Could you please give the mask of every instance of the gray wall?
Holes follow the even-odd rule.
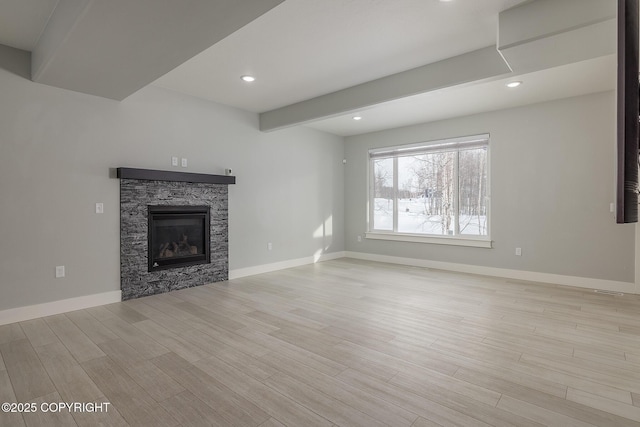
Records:
[[[635,231],[633,225],[616,225],[608,205],[614,201],[615,129],[615,95],[612,91],[518,108],[355,136],[346,138],[345,151],[348,163],[345,175],[345,238],[348,251],[566,275],[630,282],[634,281],[634,261]],[[491,190],[491,237],[494,242],[494,249],[487,249],[362,239],[362,243],[357,243],[357,235],[364,235],[366,228],[367,177],[367,152],[369,148],[403,144],[490,132]],[[522,248],[522,257],[514,256],[516,246]]]
[[[0,70],[0,260],[0,310],[115,290],[119,290],[119,182],[109,176],[109,169],[119,166],[220,174],[229,166],[237,177],[237,184],[229,187],[229,260],[230,270],[343,250],[344,176],[344,146],[342,138],[306,128],[296,128],[266,134],[259,132],[257,115],[154,87],[145,88],[121,103],[41,85]],[[187,169],[170,167],[170,156],[186,157],[190,163]],[[66,278],[54,279],[56,265],[66,265]],[[96,202],[104,202],[105,214],[94,214]],[[273,251],[267,251],[267,242],[273,242]]]

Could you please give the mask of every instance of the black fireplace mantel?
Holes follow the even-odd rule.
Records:
[[[194,173],[179,172],[160,170],[155,170],[131,168],[126,168],[122,167],[116,169],[117,173],[117,178],[124,179],[132,179],[154,181],[188,182],[197,183],[220,184],[227,184],[225,185],[235,184],[235,176],[218,175]]]

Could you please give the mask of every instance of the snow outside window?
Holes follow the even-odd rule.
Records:
[[[470,137],[465,137],[412,145],[370,150],[369,180],[369,223],[367,237],[391,240],[406,240],[490,247],[489,228],[489,135],[478,135]],[[472,241],[486,242],[477,244]],[[425,239],[420,237],[441,239]]]

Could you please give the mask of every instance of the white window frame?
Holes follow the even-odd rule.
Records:
[[[490,134],[485,134],[476,135],[437,140],[398,146],[370,149],[367,155],[367,230],[365,238],[370,239],[463,246],[485,248],[492,248],[492,242],[490,237],[491,229],[491,187]],[[398,204],[398,156],[412,152],[418,153],[422,151],[426,153],[438,150],[446,151],[459,150],[463,148],[470,148],[475,145],[487,147],[487,193],[486,197],[487,209],[487,236],[459,235],[459,221],[455,221],[455,236],[441,235],[421,234],[398,232],[398,216],[397,212]],[[394,166],[393,184],[394,188],[393,207],[393,231],[373,229],[373,216],[374,180],[373,159],[385,157],[393,158]],[[454,181],[457,188],[459,184],[458,175],[458,156],[456,156],[456,164],[454,168]],[[459,189],[456,188],[455,208],[456,216],[458,215],[458,205]]]

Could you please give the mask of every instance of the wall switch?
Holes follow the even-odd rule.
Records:
[[[187,158],[182,158],[181,161],[181,166],[185,168],[187,167],[188,163]]]
[[[273,248],[273,246],[271,242],[269,242],[267,246],[267,247],[270,252]]]
[[[56,266],[55,271],[55,277],[57,278],[61,278],[65,277],[65,266]]]
[[[357,242],[362,242],[362,237],[363,236],[359,235],[357,237]]]
[[[104,207],[103,203],[96,203],[95,208],[96,215],[97,214],[103,214],[104,212]]]
[[[614,203],[610,203],[610,211],[612,214],[615,210],[615,206]]]
[[[171,159],[171,164],[172,166],[176,166],[177,168],[178,164],[178,157],[173,156]]]
[[[518,256],[522,256],[522,249],[520,248],[516,248],[515,251],[515,255]]]

